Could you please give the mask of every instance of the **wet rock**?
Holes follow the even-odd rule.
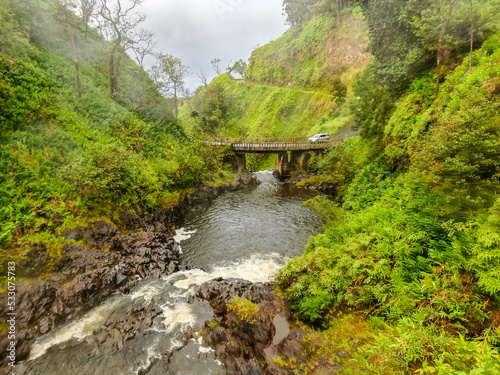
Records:
[[[113,293],[126,293],[138,283],[137,274],[144,278],[150,276],[159,276],[175,272],[179,269],[180,249],[177,243],[165,233],[144,232],[122,235],[111,224],[101,223],[92,223],[87,230],[77,229],[69,235],[78,240],[82,235],[95,245],[110,246],[116,250],[106,252],[96,248],[71,245],[64,246],[65,254],[53,264],[53,271],[62,270],[48,277],[43,281],[34,281],[28,284],[17,282],[17,315],[16,327],[18,331],[18,348],[26,341],[31,342],[39,334],[45,334],[58,325],[81,316]],[[35,246],[28,254],[32,254],[32,259],[19,266],[19,274],[24,276],[25,271],[33,275],[35,265],[40,268],[39,263],[44,261],[43,247]],[[8,343],[4,338],[5,334],[0,333],[0,350]],[[0,310],[5,309],[8,303],[3,303],[6,295],[0,295]],[[151,325],[151,317],[144,317],[146,323]],[[29,353],[28,343],[24,348]],[[36,255],[41,251],[42,255]]]
[[[307,359],[303,345],[303,339],[308,333],[304,331],[299,329],[293,331],[281,342],[276,346],[276,353],[280,356],[287,360],[294,358],[298,363],[305,362]]]
[[[38,276],[42,270],[46,268],[47,264],[50,260],[50,256],[47,252],[46,246],[42,244],[36,244],[28,248],[28,245],[23,245],[27,250],[22,254],[23,258],[19,260],[19,265],[23,271],[23,277],[30,278],[34,278]]]
[[[189,205],[199,200],[214,198],[222,192],[231,189],[230,184],[217,188],[199,188],[198,196],[187,197],[177,207],[155,210],[151,213],[134,215],[124,211],[118,213],[119,219],[113,224],[102,221],[96,221],[66,232],[66,238],[84,242],[85,246],[67,243],[63,248],[63,255],[58,259],[51,259],[44,244],[25,244],[23,259],[19,261],[17,272],[21,278],[39,279],[43,277],[43,281],[34,281],[27,284],[17,282],[17,319],[16,324],[18,345],[28,354],[30,344],[38,335],[43,334],[68,321],[79,317],[114,293],[126,293],[137,284],[137,279],[174,273],[179,270],[181,252],[179,246],[172,237],[174,233],[174,224],[182,215]],[[135,321],[124,327],[123,342],[134,339],[134,332],[142,327]],[[256,184],[256,179],[246,176],[237,180],[240,188]],[[7,306],[6,295],[0,293],[0,314],[5,315]],[[8,344],[6,332],[0,332],[0,349],[3,353]],[[155,315],[146,315],[140,318],[145,326],[150,326]],[[102,338],[101,344],[105,345],[108,339]],[[5,365],[5,358],[1,358],[0,365]],[[98,351],[92,351],[96,356]]]
[[[76,241],[84,240],[87,245],[100,248],[113,250],[117,248],[120,242],[121,236],[116,227],[103,221],[97,221],[99,222],[90,223],[86,228],[79,227],[66,233],[66,238],[75,240]]]
[[[227,374],[262,374],[260,363],[265,360],[265,348],[271,345],[275,330],[273,319],[283,307],[279,298],[273,294],[274,284],[253,283],[239,279],[217,279],[206,283],[199,288],[197,296],[208,301],[213,309],[218,322],[217,326],[210,328],[210,324],[206,323],[201,333],[205,344],[215,349],[216,356],[225,364]],[[228,313],[227,306],[235,297],[246,298],[259,306],[259,315],[255,322],[242,321],[233,313]]]
[[[240,174],[238,178],[238,182],[243,186],[255,186],[259,184],[260,182],[254,177],[249,173],[242,173],[244,174]]]
[[[167,374],[172,374],[207,375],[211,374],[216,375],[225,375],[226,373],[221,363],[217,364],[215,360],[215,354],[213,351],[205,352],[200,352],[200,346],[195,340],[190,340],[184,347],[174,352],[170,358]]]

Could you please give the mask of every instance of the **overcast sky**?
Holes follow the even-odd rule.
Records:
[[[224,69],[230,61],[234,62],[240,59],[247,61],[255,47],[261,46],[282,35],[286,29],[282,12],[282,0],[145,0],[139,11],[147,16],[146,21],[141,25],[146,29],[154,32],[158,51],[176,56],[182,60],[189,67],[192,74],[185,80],[189,89],[193,90],[201,84],[196,78],[195,72],[204,69],[210,80],[216,75],[210,64],[211,59],[217,58],[221,60],[221,65]],[[148,60],[145,66],[151,65],[152,60]]]

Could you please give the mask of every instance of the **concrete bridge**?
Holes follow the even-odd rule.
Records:
[[[237,172],[242,174],[246,169],[246,154],[252,153],[261,154],[272,153],[277,154],[276,165],[276,171],[279,176],[283,177],[288,176],[294,171],[300,169],[308,171],[310,151],[318,151],[337,146],[344,139],[338,138],[334,138],[329,140],[312,142],[306,137],[293,137],[289,138],[260,138],[226,139],[212,143],[224,145],[231,145],[235,154],[235,164]]]

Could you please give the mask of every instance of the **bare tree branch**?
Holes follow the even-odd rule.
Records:
[[[195,73],[199,82],[200,82],[205,86],[207,86],[208,82],[208,78],[206,73],[203,68],[200,71]]]
[[[220,59],[213,59],[211,62],[212,66],[216,73],[218,75],[222,73],[222,70],[220,66]]]

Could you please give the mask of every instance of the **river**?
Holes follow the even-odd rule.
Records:
[[[57,329],[38,339],[32,349],[30,357],[19,373],[35,375],[55,375],[148,374],[197,375],[224,374],[222,364],[214,358],[213,351],[192,340],[187,346],[184,337],[188,327],[198,328],[204,321],[211,319],[212,312],[208,304],[187,302],[203,282],[219,277],[246,279],[253,282],[272,280],[286,260],[301,254],[310,236],[319,232],[323,222],[314,212],[301,206],[303,202],[313,197],[316,193],[278,182],[268,171],[256,173],[257,178],[262,182],[259,186],[240,191],[226,193],[213,201],[194,207],[185,217],[175,237],[181,244],[183,255],[181,271],[162,278],[148,278],[143,280],[127,295],[116,295],[108,299],[81,318]],[[119,325],[131,315],[130,310],[136,307],[139,311],[147,304],[161,310],[161,314],[156,315],[150,328],[140,331],[122,344],[108,340],[97,349],[90,343],[100,340],[99,332],[102,327]]]

